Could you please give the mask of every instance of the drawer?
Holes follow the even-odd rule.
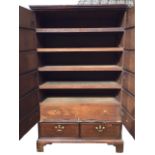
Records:
[[[120,139],[121,137],[121,123],[81,123],[80,125],[81,133],[81,137],[84,138],[94,138],[115,139]]]
[[[48,123],[42,122],[43,123],[39,123],[39,137],[78,137],[79,135],[79,125],[75,123],[50,123],[52,122]]]
[[[99,122],[101,122],[105,120],[108,121],[114,122],[120,120],[121,120],[120,111],[120,106],[119,102],[115,99],[111,98],[104,99],[98,98],[73,98],[49,98],[41,103],[40,106],[41,121],[46,122],[54,122],[51,120],[78,120],[86,122],[89,120],[96,120]]]

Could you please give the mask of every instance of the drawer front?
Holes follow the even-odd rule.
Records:
[[[70,105],[72,104],[65,104],[67,105],[56,103],[58,104],[51,104],[53,105],[47,104],[49,105],[41,104],[40,108],[41,118],[42,121],[51,121],[52,119],[59,120],[64,119],[68,119],[77,120],[77,114],[79,119],[79,120],[87,122],[85,121],[89,120],[96,120],[100,121],[100,122],[104,120],[111,121],[121,120],[120,111],[120,105],[108,104],[110,105],[100,104],[75,104],[77,103]]]
[[[83,123],[80,125],[81,133],[81,137],[84,138],[94,138],[115,139],[120,139],[121,137],[121,123],[114,123],[116,124],[112,123]]]
[[[39,136],[42,137],[79,137],[79,125],[75,123],[39,123]]]
[[[86,122],[88,120],[97,120],[101,122],[104,120],[108,121],[112,121],[121,120],[120,115],[120,105],[108,104],[110,105],[101,104],[99,105],[95,104],[92,104],[88,105],[82,105],[80,109],[79,108],[80,112],[79,111],[80,115],[79,117],[80,119],[81,120]]]

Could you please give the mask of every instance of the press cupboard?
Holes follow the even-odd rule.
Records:
[[[22,7],[19,7],[19,99],[19,137],[20,139],[38,122],[38,130],[37,151],[43,151],[44,145],[54,143],[105,143],[114,145],[116,148],[116,152],[123,152],[122,125],[125,125],[130,134],[134,137],[135,116],[134,95],[135,95],[134,86],[134,7],[129,8],[127,5],[91,5],[45,6],[30,6],[29,10]]]

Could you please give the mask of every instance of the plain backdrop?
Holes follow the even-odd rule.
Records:
[[[20,142],[18,139],[18,106],[19,98],[18,100],[19,90],[19,51],[19,21],[18,17],[19,5],[21,5],[28,8],[28,5],[37,4],[77,4],[77,0],[20,0],[16,1],[12,0],[1,1],[0,18],[0,88],[0,154],[15,154],[19,153],[23,155],[28,155],[39,154],[36,152],[37,126],[31,129],[31,130]],[[155,1],[153,0],[148,1],[144,0],[136,0],[136,103],[136,138],[135,142],[123,127],[123,138],[125,143],[124,148],[124,153],[121,155],[142,154],[148,154],[150,155],[155,154],[155,141],[154,143],[155,135],[155,11],[154,7],[155,5]],[[46,145],[44,154],[57,155],[62,155],[66,154],[71,155],[87,154],[92,155],[99,155],[103,154],[108,155],[116,154],[113,146],[108,146],[104,144],[55,144],[51,145]]]

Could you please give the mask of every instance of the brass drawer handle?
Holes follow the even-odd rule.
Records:
[[[99,132],[100,133],[104,131],[105,130],[105,126],[100,125],[94,128],[98,131],[96,132]]]
[[[57,125],[53,128],[55,128],[57,132],[62,132],[63,131],[65,127],[61,125]]]

